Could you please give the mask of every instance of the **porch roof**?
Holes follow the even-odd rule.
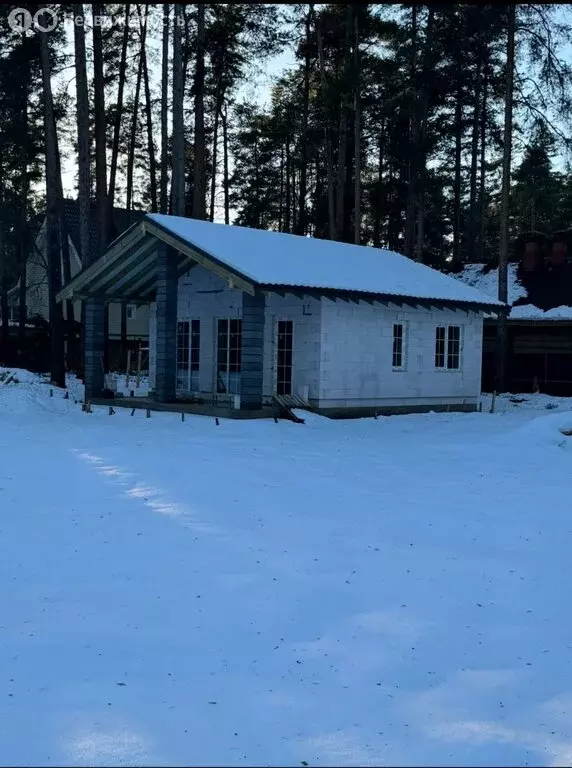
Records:
[[[152,300],[156,285],[156,252],[159,241],[168,245],[178,253],[178,275],[183,275],[198,263],[227,281],[230,286],[252,294],[257,290],[316,295],[342,299],[407,303],[414,305],[456,306],[477,311],[498,311],[502,306],[498,301],[444,274],[391,251],[310,238],[156,214],[148,214],[112,243],[102,257],[81,272],[58,293],[57,301],[98,295],[108,300],[147,302]]]

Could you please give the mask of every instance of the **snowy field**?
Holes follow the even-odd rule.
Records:
[[[569,614],[572,578],[571,443],[559,430],[572,425],[571,401],[530,395],[520,404],[500,397],[495,413],[467,414],[432,414],[337,422],[310,415],[305,423],[215,420],[139,411],[81,413],[79,384],[70,382],[70,400],[32,375],[18,372],[19,383],[0,384],[0,764],[5,765],[386,765],[507,766],[572,764],[572,620]]]

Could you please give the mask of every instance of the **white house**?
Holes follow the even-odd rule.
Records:
[[[273,401],[308,404],[328,414],[476,408],[480,394],[483,315],[499,309],[499,302],[437,271],[390,251],[156,214],[149,214],[113,243],[105,256],[75,278],[58,298],[89,297],[91,309],[85,336],[92,340],[91,369],[86,363],[86,386],[93,397],[102,386],[98,364],[101,303],[111,296],[150,302],[150,373],[157,401],[171,401],[179,398],[226,402],[245,409],[259,408]]]

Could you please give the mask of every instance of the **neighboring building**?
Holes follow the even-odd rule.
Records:
[[[88,295],[86,326],[86,396],[95,398],[102,392],[102,305],[108,295],[151,304],[150,342],[150,372],[156,401],[164,402],[193,397],[216,403],[227,402],[244,409],[258,409],[279,397],[286,404],[305,402],[327,414],[429,410],[476,410],[480,397],[483,313],[499,310],[500,303],[439,272],[395,253],[371,248],[150,213],[113,243],[104,257],[75,278],[58,296],[59,301]]]
[[[49,321],[49,299],[46,242],[46,221],[44,220],[37,235],[33,252],[29,255],[26,266],[26,294],[27,316],[32,319],[35,315]],[[77,201],[65,199],[64,204],[65,217],[70,253],[70,272],[72,278],[81,271],[79,232],[79,205]],[[135,302],[126,306],[126,324],[127,340],[131,346],[140,341],[147,347],[149,330],[149,309],[147,304],[139,305]],[[129,212],[123,209],[114,208],[111,223],[110,242],[114,240],[134,223],[143,217],[143,212]],[[109,302],[109,333],[110,347],[116,358],[121,336],[121,304],[117,302]],[[91,259],[95,259],[98,239],[96,226],[97,212],[94,204],[92,211],[90,245],[93,251],[90,255]],[[19,282],[10,292],[9,299],[12,307],[17,307],[19,299]],[[81,315],[81,302],[77,300],[74,304],[74,318],[79,321]],[[63,277],[63,254],[61,254],[60,270]],[[66,318],[66,308],[64,304],[63,313]]]
[[[550,237],[534,232],[521,235],[515,242],[515,261],[508,264],[508,302],[511,308],[508,317],[508,334],[509,354],[507,370],[509,389],[514,392],[539,390],[548,394],[572,396],[572,232],[559,232]],[[492,297],[498,297],[498,270],[482,264],[468,264],[456,277],[464,283]],[[483,369],[483,389],[490,391],[495,388],[496,322],[486,318],[484,330]]]

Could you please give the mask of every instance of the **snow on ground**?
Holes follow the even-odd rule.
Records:
[[[496,413],[472,414],[428,414],[340,422],[309,415],[306,423],[215,420],[171,414],[119,411],[113,417],[102,407],[89,414],[32,375],[18,372],[19,384],[0,385],[0,578],[2,601],[0,620],[0,764],[5,765],[464,765],[568,765],[572,763],[572,625],[567,611],[572,573],[572,521],[569,510],[572,445],[559,429],[572,425],[569,401],[527,395],[524,404],[497,397]]]

